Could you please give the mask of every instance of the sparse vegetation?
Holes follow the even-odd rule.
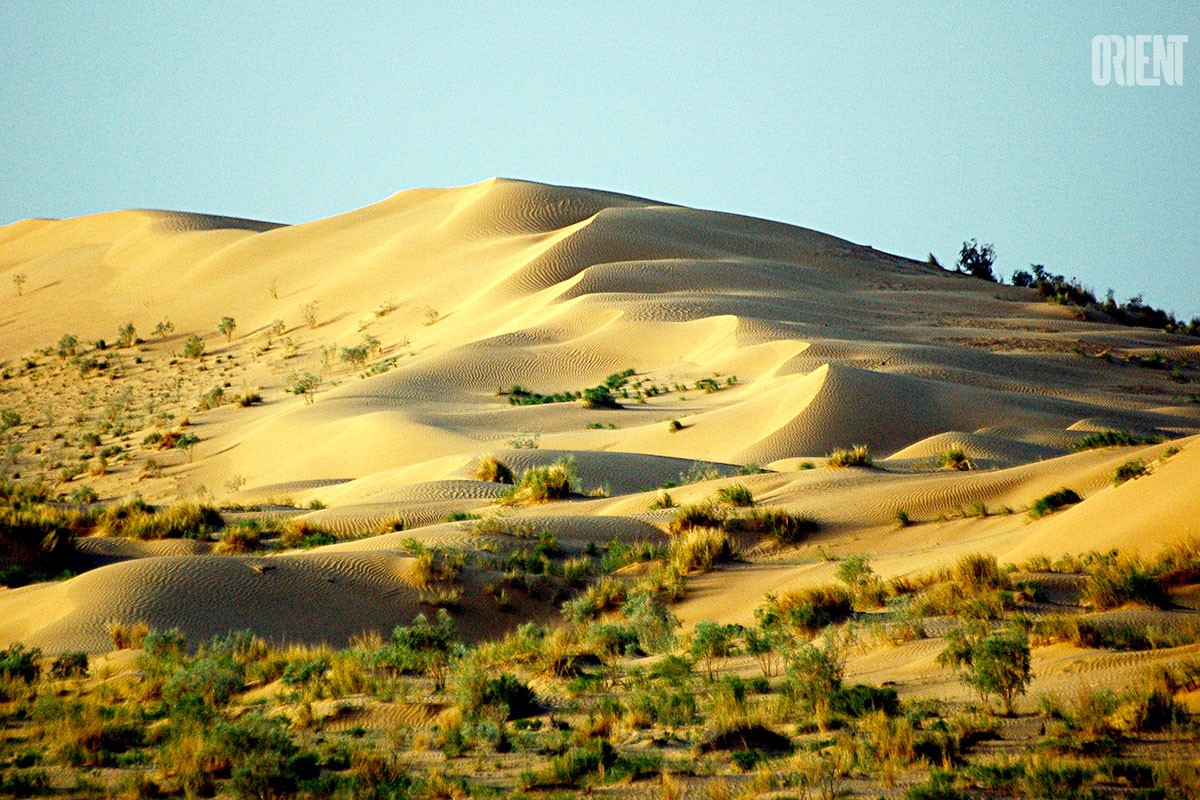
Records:
[[[1031,519],[1039,519],[1060,509],[1081,502],[1080,496],[1072,490],[1067,488],[1061,488],[1036,500],[1030,507],[1028,514]]]
[[[873,462],[866,445],[856,445],[850,449],[835,449],[827,459],[828,466],[838,468],[847,468],[856,467],[869,468],[873,466]]]

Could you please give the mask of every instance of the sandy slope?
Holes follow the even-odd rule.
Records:
[[[161,501],[204,490],[229,499],[327,505],[306,516],[346,537],[370,532],[387,519],[434,528],[312,552],[249,560],[107,543],[86,545],[102,568],[62,583],[0,592],[0,640],[23,639],[48,647],[102,648],[106,618],[143,619],[203,636],[232,627],[254,626],[278,638],[341,641],[363,628],[387,628],[420,609],[403,578],[403,537],[463,546],[461,527],[438,525],[452,511],[488,512],[500,488],[472,480],[472,464],[494,451],[518,471],[573,453],[585,488],[612,495],[537,511],[565,542],[650,533],[652,489],[706,467],[728,476],[752,461],[776,472],[744,478],[760,501],[808,513],[826,525],[812,545],[697,580],[680,616],[749,620],[763,593],[829,577],[832,568],[817,553],[869,552],[883,575],[916,572],[976,549],[1010,558],[1124,546],[1149,551],[1197,531],[1200,452],[1190,440],[1145,478],[1111,489],[1112,469],[1128,458],[1160,459],[1166,446],[1070,453],[1070,445],[1094,429],[1115,428],[1185,437],[1200,432],[1200,408],[1192,401],[1200,355],[1192,339],[1077,320],[1024,290],[983,282],[806,229],[601,192],[494,179],[473,186],[409,191],[338,217],[292,226],[157,211],[126,211],[64,221],[29,220],[0,228],[0,276],[27,275],[23,296],[7,295],[0,316],[0,357],[8,371],[0,406],[21,408],[26,424],[14,433],[32,448],[50,428],[29,425],[34,418],[80,419],[79,429],[100,424],[118,388],[130,392],[128,430],[118,437],[131,455],[103,476],[76,478],[111,500],[136,490]],[[62,387],[22,372],[22,359],[71,331],[89,343],[132,321],[144,338],[164,318],[175,324],[172,336],[112,354],[114,379],[86,377]],[[582,390],[627,367],[643,389],[663,390],[639,401],[634,383],[620,410],[584,408],[577,403],[511,407],[498,392],[516,384],[541,393]],[[138,444],[153,425],[150,407],[185,413],[201,440],[192,459],[146,453]],[[1030,525],[1021,511],[1036,498],[1065,484],[1086,495],[1084,504]],[[195,412],[192,397],[224,382],[228,392],[259,391],[263,405]],[[831,470],[821,466],[830,449],[868,443],[883,470]],[[982,469],[967,473],[936,472],[929,462],[958,446]],[[320,375],[323,384],[312,406],[286,391],[289,374]],[[379,343],[364,366],[349,366],[337,355],[368,335]],[[474,632],[512,622],[482,605],[468,606]],[[178,358],[187,334],[203,335],[209,353],[201,363]],[[981,519],[953,519],[976,503],[1015,512]],[[680,502],[702,500],[718,483],[674,489]],[[1165,353],[1177,376],[1126,357]],[[151,455],[165,464],[162,476],[139,482],[139,468]],[[897,532],[890,521],[901,508],[921,524]],[[224,314],[238,321],[231,342],[214,330]],[[54,355],[34,356],[42,371],[57,367]],[[24,453],[16,458],[28,474],[40,462]],[[277,318],[286,332],[264,333]],[[712,377],[718,391],[694,387]]]

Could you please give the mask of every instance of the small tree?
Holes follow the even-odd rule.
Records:
[[[947,635],[947,647],[937,658],[939,664],[957,669],[961,683],[977,691],[985,705],[991,695],[997,695],[1001,698],[1006,714],[1012,715],[1014,698],[1024,693],[1032,680],[1031,657],[1028,635],[1022,631],[1012,629],[988,635],[980,632],[979,627],[967,630],[957,629]]]
[[[154,336],[157,335],[164,341],[168,335],[174,331],[174,326],[172,322],[165,318],[156,325],[152,332]]]
[[[201,338],[195,334],[191,334],[185,342],[184,349],[184,355],[189,358],[198,359],[203,357],[205,350],[205,344]]]
[[[693,656],[703,661],[708,679],[712,681],[716,665],[736,651],[736,640],[742,629],[737,625],[731,624],[723,625],[709,620],[698,622],[693,631],[690,650]]]
[[[967,273],[979,278],[993,282],[997,280],[992,269],[995,259],[995,252],[992,244],[978,245],[977,240],[973,239],[968,242],[964,241],[956,264],[958,271]]]
[[[272,339],[282,336],[286,329],[285,323],[280,319],[276,319],[265,329],[265,334],[269,345]]]
[[[828,640],[824,649],[807,642],[799,644],[785,654],[785,666],[786,682],[784,688],[786,694],[800,703],[805,710],[827,712],[833,695],[842,685],[844,666],[838,651]]]
[[[23,287],[27,281],[27,275],[24,273],[17,273],[12,276],[13,282],[17,290],[19,296],[23,296]]]
[[[117,343],[118,347],[124,348],[129,347],[136,343],[137,339],[136,329],[131,321],[122,326],[118,330]]]
[[[227,316],[223,316],[220,321],[217,328],[219,333],[226,335],[227,339],[229,343],[236,328],[236,323],[233,317]]]
[[[293,373],[288,379],[288,390],[294,394],[303,396],[306,405],[313,403],[315,392],[319,387],[320,383],[320,379],[315,375],[306,371],[305,373]]]
[[[200,439],[196,434],[190,433],[184,433],[175,441],[175,448],[184,451],[188,457],[189,463],[193,458],[195,446],[199,443]]]

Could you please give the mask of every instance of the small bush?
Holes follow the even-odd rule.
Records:
[[[507,465],[492,454],[481,456],[472,473],[475,480],[506,484],[512,484],[514,480],[513,472]]]
[[[937,469],[965,471],[974,470],[977,466],[966,455],[961,448],[955,447],[942,453],[935,459],[934,464]]]
[[[820,531],[820,523],[807,516],[791,514],[779,508],[751,509],[745,518],[732,518],[726,521],[725,526],[728,530],[749,532],[758,535],[768,535],[780,544],[786,545],[798,543],[807,537]]]
[[[708,528],[694,528],[675,537],[671,543],[669,559],[672,566],[682,574],[711,571],[718,561],[729,558],[733,555],[733,545],[727,533],[720,529]]]
[[[86,676],[88,669],[88,655],[84,652],[77,651],[62,653],[52,662],[50,673],[56,679],[63,679]]]
[[[1141,477],[1147,474],[1148,470],[1144,461],[1140,459],[1131,459],[1121,464],[1115,469],[1113,477],[1113,485],[1118,486],[1125,482]]]
[[[866,445],[856,445],[850,449],[835,449],[827,459],[828,466],[838,468],[862,467],[868,468],[873,466],[873,462]]]
[[[1116,608],[1130,602],[1140,603],[1159,608],[1170,607],[1170,598],[1159,583],[1139,560],[1130,558],[1112,560],[1098,564],[1091,570],[1081,594],[1082,601],[1100,611]]]
[[[680,505],[673,516],[670,525],[671,530],[678,533],[682,533],[698,528],[719,528],[723,526],[725,521],[724,513],[710,503]]]
[[[574,458],[569,456],[549,465],[531,468],[522,473],[520,481],[506,498],[507,502],[514,503],[520,502],[543,503],[567,498],[574,492],[579,491],[580,481]]]
[[[1091,449],[1120,446],[1134,446],[1144,444],[1152,444],[1162,441],[1161,437],[1139,437],[1127,430],[1105,430],[1092,433],[1078,440],[1070,445],[1073,451],[1079,452]]]
[[[1027,515],[1032,519],[1039,519],[1064,507],[1081,502],[1081,498],[1074,490],[1063,488],[1037,499],[1031,506]]]
[[[715,496],[716,502],[722,505],[733,507],[744,507],[754,505],[754,500],[753,495],[750,489],[743,484],[734,484],[729,486],[719,488],[716,492]]]
[[[814,636],[823,628],[847,619],[852,612],[853,598],[850,592],[842,586],[829,584],[788,592],[778,596],[768,595],[766,604],[758,612],[760,624],[766,621],[777,621],[810,636]]]
[[[37,680],[41,673],[40,661],[42,652],[38,649],[27,650],[20,642],[11,644],[7,649],[0,650],[0,676],[8,680],[18,680],[31,683]]]

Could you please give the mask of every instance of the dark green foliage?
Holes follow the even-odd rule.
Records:
[[[1132,559],[1110,559],[1096,565],[1089,575],[1081,596],[1084,601],[1100,611],[1116,608],[1130,602],[1139,602],[1159,608],[1170,607],[1170,598],[1159,582],[1139,561]]]
[[[1162,441],[1162,437],[1140,437],[1127,430],[1104,430],[1091,433],[1071,444],[1071,450],[1078,452],[1093,449],[1120,446],[1133,446],[1147,444],[1154,444]]]
[[[294,661],[288,664],[281,677],[282,682],[287,686],[298,687],[308,686],[316,683],[322,679],[330,667],[328,660],[321,658],[314,659],[303,659],[299,661]]]
[[[484,706],[503,707],[507,709],[507,719],[512,720],[533,716],[540,711],[540,705],[532,689],[512,675],[507,673],[495,678],[488,679],[483,684],[481,701]]]
[[[50,674],[56,679],[63,679],[86,676],[88,669],[88,657],[86,653],[77,651],[62,653],[51,663]]]
[[[1035,501],[1031,506],[1028,513],[1031,519],[1038,519],[1056,511],[1066,506],[1081,502],[1081,497],[1073,490],[1066,488],[1062,488]]]
[[[991,268],[995,261],[995,251],[991,244],[978,245],[977,240],[973,239],[968,242],[964,241],[956,265],[959,272],[963,272],[982,279],[994,282],[997,280]]]
[[[946,636],[947,647],[938,657],[938,663],[956,669],[963,684],[976,690],[984,700],[995,694],[1000,697],[1007,713],[1012,713],[1013,701],[1017,695],[1023,694],[1032,680],[1031,657],[1028,635],[1019,630],[1008,630],[983,636],[956,628]]]
[[[723,505],[735,507],[751,506],[754,502],[753,494],[749,488],[743,484],[733,484],[733,485],[722,487],[717,490],[715,497],[716,501]]]
[[[953,774],[939,770],[934,770],[930,776],[928,783],[911,787],[903,795],[904,800],[968,800],[968,795],[964,794],[955,788]]]
[[[288,733],[283,720],[252,714],[237,720],[218,724],[212,736],[231,757],[229,789],[237,797],[249,800],[269,800],[294,794],[301,780],[315,777],[319,769],[316,759],[310,754],[303,753]]]
[[[1121,464],[1114,470],[1113,481],[1114,486],[1118,486],[1126,482],[1146,475],[1148,471],[1145,462],[1140,459],[1132,459]]]
[[[830,708],[834,713],[856,718],[861,717],[870,712],[881,711],[890,716],[899,714],[900,706],[897,691],[894,687],[877,687],[864,684],[856,684],[850,687],[839,688],[831,695]]]
[[[0,796],[19,798],[39,797],[47,795],[50,789],[50,775],[45,769],[11,769],[0,772]]]
[[[38,649],[26,649],[23,644],[16,642],[0,652],[0,676],[10,680],[15,679],[30,683],[37,680],[41,673],[40,660],[42,652]]]
[[[606,408],[615,409],[621,407],[609,389],[605,386],[598,386],[585,389],[582,393],[582,400],[585,407],[590,408]]]
[[[1061,765],[1057,764],[1045,764],[1035,766],[1027,772],[1024,783],[1027,796],[1039,800],[1063,800],[1085,796],[1080,791],[1090,778],[1092,771],[1086,767],[1074,764]]]

